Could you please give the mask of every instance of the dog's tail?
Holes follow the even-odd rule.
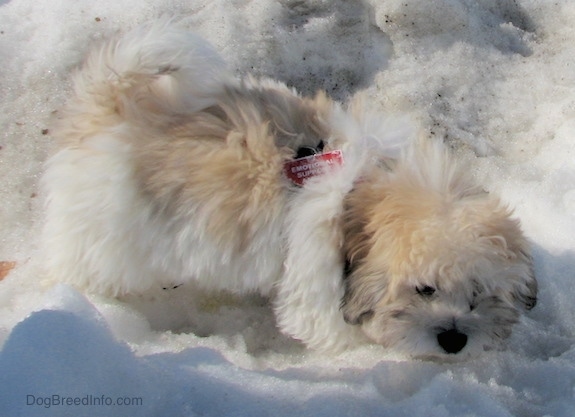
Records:
[[[191,33],[170,20],[164,19],[157,22],[137,27],[123,36],[107,42],[90,54],[74,77],[75,98],[67,106],[66,118],[75,118],[77,123],[83,124],[82,132],[86,133],[86,119],[89,119],[95,131],[107,126],[114,126],[126,119],[139,120],[143,119],[164,120],[167,116],[176,117],[193,113],[215,104],[218,95],[226,84],[234,81],[223,60],[211,45],[198,36]]]

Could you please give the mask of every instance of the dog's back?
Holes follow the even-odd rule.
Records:
[[[52,132],[62,145],[48,162],[44,182],[48,203],[44,236],[47,266],[53,276],[96,292],[114,295],[142,291],[203,276],[206,286],[240,291],[253,290],[269,291],[282,266],[279,241],[286,184],[281,175],[284,160],[292,156],[293,150],[275,142],[277,129],[290,136],[280,119],[272,126],[262,114],[264,102],[260,96],[275,96],[279,107],[296,108],[301,100],[284,86],[270,82],[264,85],[241,83],[233,78],[216,52],[203,40],[165,21],[141,27],[94,50],[74,77],[74,95],[60,115]],[[252,262],[255,257],[269,259],[262,265]],[[267,113],[283,113],[286,109],[280,108]]]

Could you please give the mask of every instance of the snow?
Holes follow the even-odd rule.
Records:
[[[17,261],[17,265],[0,283],[0,415],[11,416],[270,416],[537,416],[572,417],[575,413],[575,200],[575,26],[575,3],[570,0],[547,2],[532,0],[388,0],[384,1],[210,0],[87,1],[83,0],[0,0],[0,261]],[[238,74],[249,72],[281,79],[309,94],[321,87],[341,101],[362,90],[376,111],[406,115],[427,136],[446,140],[481,181],[514,209],[534,247],[534,261],[540,285],[540,303],[516,328],[506,351],[485,353],[482,357],[464,363],[432,363],[397,357],[376,346],[366,346],[335,356],[311,352],[276,331],[270,308],[260,297],[202,296],[193,303],[184,291],[172,290],[175,300],[166,305],[161,294],[154,300],[115,300],[83,295],[65,285],[49,286],[44,280],[38,250],[43,196],[38,184],[43,162],[52,148],[48,122],[70,92],[69,75],[90,46],[111,35],[164,15],[179,17],[184,24],[212,42]],[[118,399],[126,399],[132,405],[105,405]]]

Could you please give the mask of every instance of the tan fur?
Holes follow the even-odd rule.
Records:
[[[347,259],[350,276],[346,280],[346,295],[344,299],[344,313],[349,322],[359,324],[380,307],[385,308],[412,291],[422,282],[448,292],[467,287],[463,284],[473,278],[474,273],[488,273],[490,266],[506,269],[506,265],[531,265],[528,254],[528,245],[516,220],[512,219],[510,212],[500,204],[497,198],[489,196],[482,190],[474,186],[468,175],[458,169],[446,176],[445,171],[436,177],[445,180],[434,182],[433,173],[426,173],[400,163],[390,171],[382,167],[376,167],[359,181],[345,200],[343,256]],[[502,288],[509,288],[510,299],[530,309],[534,304],[537,288],[534,278],[525,285],[501,282]],[[465,295],[470,301],[473,297],[473,286],[467,286],[469,293]]]
[[[277,322],[282,331],[316,349],[342,349],[367,339],[423,357],[481,350],[508,336],[520,310],[534,307],[537,290],[527,244],[518,224],[496,198],[483,191],[438,142],[412,142],[404,129],[370,113],[368,104],[358,97],[346,110],[321,93],[305,99],[280,82],[249,78],[239,81],[222,68],[223,62],[203,41],[165,22],[139,28],[94,50],[74,79],[75,93],[53,132],[63,145],[48,163],[45,178],[48,200],[45,233],[50,273],[88,290],[111,295],[152,293],[163,286],[193,283],[205,289],[272,295]],[[339,150],[344,160],[298,187],[282,175],[286,161],[292,160],[302,146],[306,152]]]
[[[375,269],[381,269],[383,263],[387,271],[393,276],[406,276],[416,266],[420,269],[434,261],[438,263],[458,252],[465,246],[473,246],[476,239],[505,235],[506,247],[501,249],[510,252],[505,256],[511,256],[518,251],[518,230],[515,222],[509,219],[509,213],[498,205],[496,200],[479,201],[473,196],[458,200],[410,183],[404,178],[385,180],[390,174],[379,172],[378,178],[374,176],[368,180],[360,183],[347,199],[348,208],[347,213],[346,253],[350,254],[350,260],[361,259]],[[494,250],[499,244],[498,239],[493,238]]]
[[[162,140],[154,130],[149,137],[144,129],[135,144],[136,176],[146,194],[160,210],[166,211],[166,215],[187,215],[183,211],[195,206],[193,202],[201,202],[200,210],[205,214],[205,226],[214,242],[229,244],[240,252],[256,231],[264,226],[270,218],[277,218],[285,204],[288,185],[282,174],[284,162],[293,157],[295,149],[303,145],[314,146],[327,136],[323,121],[329,114],[332,103],[323,93],[312,99],[303,99],[286,89],[282,90],[261,88],[255,90],[243,85],[236,89],[228,89],[218,105],[187,117],[186,121],[172,125]]]

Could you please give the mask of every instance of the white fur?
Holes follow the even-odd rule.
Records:
[[[346,110],[331,103],[329,119],[320,121],[331,129],[326,144],[343,150],[344,164],[323,176],[313,178],[296,190],[283,178],[274,179],[287,191],[271,203],[280,207],[270,217],[254,221],[254,233],[240,252],[231,241],[213,236],[206,227],[216,207],[190,198],[169,217],[157,213],[158,209],[147,196],[137,172],[140,156],[147,153],[170,127],[219,102],[229,89],[237,88],[247,95],[278,91],[287,96],[295,94],[281,83],[249,79],[242,83],[232,77],[215,51],[201,39],[164,21],[138,28],[92,52],[74,79],[75,94],[54,133],[64,142],[47,163],[43,184],[48,196],[44,237],[47,267],[55,279],[69,282],[87,290],[114,296],[145,293],[166,286],[194,281],[207,289],[246,293],[255,291],[272,296],[279,329],[313,348],[326,350],[341,349],[385,333],[382,329],[345,323],[340,304],[346,290],[343,279],[343,222],[345,198],[369,171],[404,154],[404,161],[412,157],[401,151],[409,145],[410,129],[406,124],[371,116],[361,108]],[[426,167],[417,180],[432,187],[452,182],[455,171],[443,152],[431,147],[425,163]],[[402,349],[424,355],[437,350],[432,337],[422,336],[435,323],[426,323],[428,312],[420,311],[422,327],[413,326],[405,331],[415,335],[394,343]],[[246,108],[237,109],[247,119],[248,131],[260,116]],[[459,314],[449,307],[437,307],[442,317]],[[235,133],[230,132],[227,140],[232,147]]]

